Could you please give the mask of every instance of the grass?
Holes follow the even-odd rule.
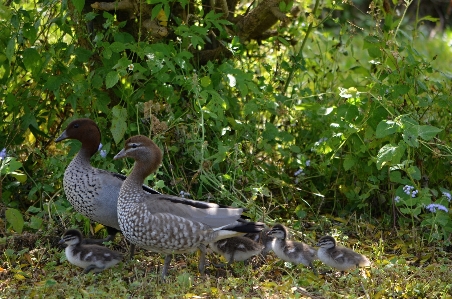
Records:
[[[212,265],[219,262],[218,257],[212,254],[208,256],[210,262],[206,270],[206,276],[202,277],[197,273],[197,255],[176,255],[171,265],[168,279],[163,283],[159,278],[164,257],[145,250],[139,250],[133,260],[124,262],[97,275],[81,275],[81,269],[68,263],[65,259],[63,250],[57,247],[58,234],[57,229],[50,231],[33,234],[26,233],[7,237],[4,251],[0,259],[0,298],[203,298],[452,298],[452,259],[451,248],[436,244],[419,246],[420,242],[415,242],[409,231],[385,231],[362,223],[358,224],[365,229],[346,237],[345,231],[355,231],[356,224],[333,222],[329,231],[346,245],[369,257],[372,262],[372,267],[341,274],[317,261],[316,266],[321,274],[317,277],[307,268],[301,265],[295,266],[277,259],[273,254],[268,255],[266,263],[259,266],[255,263],[245,265],[240,262],[234,264],[232,270],[217,269]],[[302,234],[294,232],[294,239],[302,239],[309,244],[323,234],[322,227],[314,225]],[[128,247],[123,238],[118,236],[114,243],[110,245],[113,249],[127,253]]]

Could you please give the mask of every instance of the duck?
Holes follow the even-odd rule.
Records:
[[[216,253],[223,256],[227,261],[229,265],[236,261],[245,261],[252,257],[261,253],[265,246],[247,237],[243,236],[238,236],[229,238],[220,240],[209,244],[209,247]]]
[[[67,198],[75,210],[93,221],[100,223],[106,227],[108,236],[104,239],[84,239],[84,244],[101,244],[113,240],[115,236],[120,230],[117,215],[117,202],[122,184],[126,177],[120,173],[116,173],[101,169],[95,168],[90,164],[91,157],[98,151],[101,140],[101,134],[98,126],[93,120],[86,118],[72,120],[59,137],[55,141],[56,143],[69,139],[74,139],[81,142],[81,148],[65,170],[63,180],[63,188]],[[142,188],[147,192],[151,194],[158,194],[159,192],[143,184]],[[135,250],[134,245],[131,245],[131,258]]]
[[[272,249],[272,242],[274,238],[268,235],[268,233],[270,230],[266,225],[263,230],[261,232],[257,233],[249,233],[244,236],[262,245],[263,247],[262,251],[260,253],[261,257],[262,256],[264,260],[266,256]]]
[[[248,221],[242,218],[243,208],[223,207],[217,204],[199,201],[193,201],[193,205],[184,204],[182,200],[189,200],[175,196],[162,194],[151,194],[144,191],[141,187],[145,178],[157,170],[163,159],[162,151],[151,139],[142,135],[135,135],[126,140],[124,147],[114,158],[116,160],[128,157],[135,161],[131,173],[125,180],[121,188],[118,200],[118,218],[120,229],[128,241],[137,246],[166,255],[161,275],[162,279],[166,277],[173,254],[189,253],[199,249],[205,254],[205,246],[216,241],[249,233],[255,233],[263,230],[263,224]],[[203,274],[204,266],[199,263],[199,271]]]
[[[90,272],[97,273],[114,266],[120,262],[123,257],[121,253],[111,250],[107,247],[93,244],[87,245],[83,243],[83,235],[78,229],[69,229],[63,234],[62,238],[59,242],[59,244],[66,244],[65,253],[67,259],[70,263],[75,265],[84,269],[83,274],[86,274]]]
[[[351,249],[338,245],[337,244],[335,239],[331,236],[324,236],[319,239],[317,246],[319,246],[317,255],[320,261],[329,266],[337,269],[341,271],[347,271],[353,269],[353,268],[370,266],[371,263],[367,257],[354,251]]]
[[[289,233],[287,227],[281,224],[275,224],[272,228],[267,234],[274,238],[271,242],[271,247],[277,257],[287,262],[290,262],[296,264],[302,264],[311,268],[315,275],[317,275],[317,271],[312,262],[317,259],[317,250],[314,248],[302,242],[299,242],[288,240]]]

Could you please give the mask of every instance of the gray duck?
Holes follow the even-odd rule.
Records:
[[[84,243],[91,244],[99,244],[114,239],[115,234],[120,230],[117,215],[117,201],[122,184],[126,177],[124,175],[92,167],[90,163],[90,159],[98,150],[101,140],[101,136],[99,128],[93,120],[84,118],[72,121],[63,132],[55,141],[58,142],[68,139],[74,139],[81,142],[81,148],[65,170],[63,181],[63,187],[68,200],[76,211],[87,217],[91,220],[102,224],[107,227],[108,237],[105,239],[84,239]],[[142,188],[147,192],[153,194],[160,193],[143,184]],[[131,257],[133,254],[135,245],[131,245]]]
[[[121,230],[125,236],[131,243],[155,252],[166,254],[164,266],[162,272],[162,277],[166,276],[173,254],[189,253],[199,249],[205,254],[205,245],[220,240],[262,230],[263,224],[241,220],[242,208],[222,207],[217,204],[197,201],[192,201],[193,205],[184,204],[185,199],[174,196],[161,194],[150,194],[144,191],[141,186],[145,178],[156,170],[162,162],[162,153],[159,147],[150,139],[139,134],[126,140],[124,148],[113,159],[129,157],[135,160],[133,170],[124,182],[121,188],[118,201],[118,219]],[[199,269],[202,274],[204,270],[204,261],[200,261]]]

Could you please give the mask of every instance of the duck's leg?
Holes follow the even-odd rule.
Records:
[[[198,248],[200,251],[198,266],[198,269],[201,275],[204,275],[205,271],[206,253],[206,246],[203,244],[201,244]]]
[[[167,254],[165,257],[164,264],[162,272],[162,279],[164,280],[167,275],[169,266],[170,266],[170,263],[172,259],[172,254]]]
[[[81,273],[86,274],[87,274],[91,271],[97,268],[94,264],[92,264],[90,265],[84,269],[85,270]]]
[[[316,269],[313,265],[312,262],[308,265],[311,267],[311,268],[313,272],[317,277],[318,275],[318,273]]]

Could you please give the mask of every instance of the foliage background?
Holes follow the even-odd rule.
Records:
[[[97,233],[102,229],[73,212],[62,191],[63,172],[80,145],[75,141],[56,146],[53,141],[73,118],[90,117],[100,125],[105,158],[97,154],[92,161],[96,167],[127,173],[132,165],[112,160],[128,136],[143,134],[152,137],[165,152],[164,163],[156,175],[148,178],[150,185],[165,193],[189,192],[193,198],[246,207],[250,217],[272,223],[282,221],[298,231],[314,221],[318,235],[332,232],[331,219],[364,222],[383,230],[395,228],[411,231],[415,253],[421,253],[423,245],[438,242],[445,246],[450,245],[451,213],[427,208],[433,202],[449,209],[451,184],[450,111],[451,80],[450,33],[444,31],[443,38],[427,39],[433,18],[422,16],[422,9],[412,10],[418,2],[406,2],[398,7],[386,2],[365,4],[322,2],[285,3],[279,7],[283,13],[298,5],[303,13],[287,14],[291,21],[274,25],[275,34],[264,40],[244,42],[230,35],[225,20],[213,13],[204,15],[200,5],[195,6],[198,16],[190,25],[169,18],[167,25],[171,34],[162,39],[137,40],[123,29],[125,22],[119,22],[113,13],[96,11],[104,20],[103,30],[90,37],[82,20],[92,20],[96,15],[82,11],[81,1],[41,1],[22,3],[5,3],[0,6],[0,128],[0,149],[6,148],[7,156],[1,160],[2,241],[4,245],[15,233],[32,232],[61,233],[64,227],[83,226],[86,232]],[[200,64],[196,57],[196,50],[208,48],[210,32],[216,32],[233,56]],[[162,1],[153,3],[160,6],[165,17],[165,7],[175,3]],[[406,193],[406,184],[414,188]],[[243,2],[241,8],[251,4]]]

